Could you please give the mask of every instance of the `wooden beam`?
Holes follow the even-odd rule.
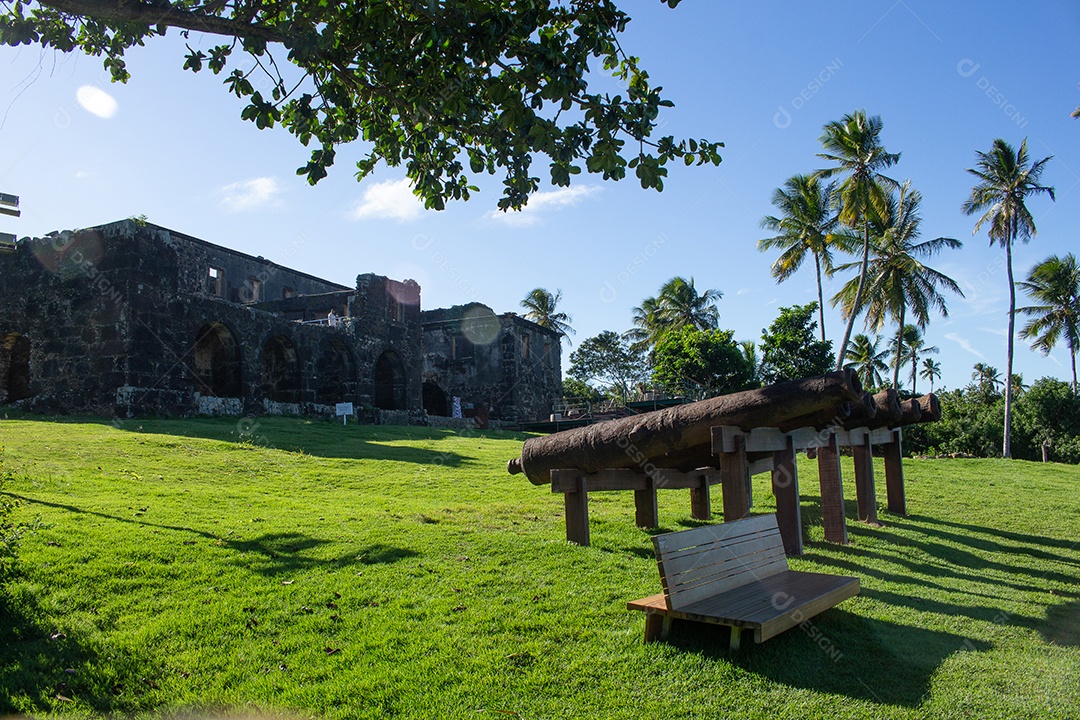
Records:
[[[832,436],[829,443],[819,448],[817,455],[822,508],[822,517],[826,541],[847,544],[847,539],[841,470],[836,440]]]
[[[886,482],[888,510],[893,513],[906,516],[906,505],[902,459],[902,433],[900,429],[892,431],[893,441],[883,447]]]
[[[788,438],[787,448],[774,453],[772,460],[772,486],[777,508],[777,521],[783,541],[786,555],[800,555],[803,551],[802,529],[796,456],[793,440]]]
[[[693,519],[708,521],[712,519],[710,491],[710,483],[707,477],[703,476],[697,487],[691,488],[691,515]]]
[[[867,433],[861,443],[852,446],[853,454],[858,513],[859,520],[872,524],[878,525],[872,451],[872,445]]]
[[[720,470],[723,495],[723,510],[725,522],[748,517],[751,505],[751,482],[745,447],[745,437],[740,435],[734,437],[734,451],[720,453]]]
[[[635,525],[640,528],[655,528],[659,526],[658,514],[657,490],[653,483],[649,477],[646,488],[634,490],[635,502]]]
[[[570,469],[551,470],[553,486],[557,478],[561,486],[569,487],[572,483],[576,483],[576,490],[563,490],[567,541],[582,546],[590,546],[588,512],[588,497],[587,482],[585,474],[578,470]]]

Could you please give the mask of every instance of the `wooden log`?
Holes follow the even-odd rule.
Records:
[[[842,424],[845,429],[853,429],[863,427],[874,429],[881,427],[895,427],[900,420],[903,412],[900,399],[896,390],[890,388],[872,396],[876,412],[871,416],[864,416],[859,412],[855,412]]]
[[[827,374],[731,394],[635,416],[595,424],[530,439],[524,443],[520,457],[509,461],[507,469],[512,474],[524,472],[531,482],[538,485],[550,483],[550,470],[571,467],[590,473],[605,468],[638,468],[649,473],[649,465],[677,467],[660,459],[678,457],[689,449],[701,446],[709,449],[711,427],[729,425],[749,429],[756,427],[774,427],[793,418],[835,409],[841,403],[858,401],[862,389],[855,371],[849,369]]]
[[[917,423],[921,419],[922,411],[918,399],[913,398],[904,401],[901,403],[903,411],[900,421],[898,423],[899,426]]]
[[[921,411],[920,416],[916,422],[918,423],[935,422],[940,421],[942,413],[940,403],[937,397],[934,393],[928,393],[918,398],[917,401]],[[913,423],[903,423],[906,424],[915,424]]]
[[[825,408],[820,411],[777,423],[776,427],[782,432],[789,432],[796,429],[808,427],[819,429],[831,427],[841,427],[858,406],[860,412],[865,411],[865,401],[861,398],[856,402],[845,402],[830,408]]]

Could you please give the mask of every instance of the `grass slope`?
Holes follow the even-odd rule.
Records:
[[[822,542],[815,466],[801,460],[804,521],[810,526],[806,555],[791,560],[792,568],[858,575],[864,592],[807,624],[729,658],[724,628],[677,626],[671,643],[642,644],[643,615],[626,611],[624,603],[660,588],[648,532],[634,528],[631,493],[591,495],[592,548],[565,543],[561,498],[502,469],[523,438],[507,434],[341,425],[290,419],[146,420],[117,424],[18,418],[0,421],[0,442],[21,521],[39,517],[46,527],[23,539],[19,576],[0,592],[0,713],[155,716],[180,712],[265,712],[325,718],[713,718],[717,717],[854,718],[1066,718],[1080,716],[1080,468],[989,460],[906,462],[909,517],[880,513],[886,527],[872,528],[849,520],[850,546]],[[663,530],[690,527],[688,491],[661,492]],[[765,475],[755,478],[755,513],[773,509]]]

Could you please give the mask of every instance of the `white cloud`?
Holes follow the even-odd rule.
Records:
[[[957,333],[947,333],[944,337],[949,340],[958,344],[961,348],[982,360],[985,361],[986,357],[979,351],[966,339],[961,336]]]
[[[77,89],[75,102],[85,110],[98,117],[105,119],[113,118],[118,109],[118,104],[113,97],[96,86],[85,85]]]
[[[401,221],[417,219],[424,211],[423,202],[413,194],[410,180],[405,179],[375,183],[366,188],[362,199],[355,204],[348,215],[354,219],[391,219]]]
[[[751,289],[747,288],[740,288],[736,293],[737,296],[743,296],[751,293],[752,291]]]
[[[227,212],[243,212],[275,204],[277,196],[282,191],[275,177],[262,177],[229,184],[219,189],[219,202]]]
[[[535,193],[530,197],[526,206],[520,211],[511,210],[504,212],[500,210],[491,211],[488,215],[489,219],[506,224],[518,226],[527,226],[536,224],[543,219],[542,214],[556,208],[569,207],[577,204],[589,196],[599,192],[600,187],[595,185],[564,188],[551,191],[543,191]]]

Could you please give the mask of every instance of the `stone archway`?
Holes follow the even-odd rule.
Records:
[[[287,403],[300,403],[300,365],[296,347],[288,338],[279,334],[271,337],[262,347],[261,370],[261,389],[264,397],[273,401]]]
[[[218,322],[210,322],[202,326],[197,334],[194,352],[195,375],[199,385],[199,393],[217,397],[238,397],[242,396],[241,357],[241,348],[234,335],[226,326]]]
[[[11,403],[28,398],[32,396],[30,366],[31,344],[29,339],[22,334],[12,332],[0,338],[0,402]]]
[[[324,346],[317,363],[317,377],[316,402],[327,405],[351,401],[355,393],[355,364],[352,354],[344,342],[336,338],[331,340]]]
[[[403,362],[398,354],[392,350],[388,350],[379,357],[375,365],[375,406],[380,409],[387,410],[406,410],[406,381]]]

